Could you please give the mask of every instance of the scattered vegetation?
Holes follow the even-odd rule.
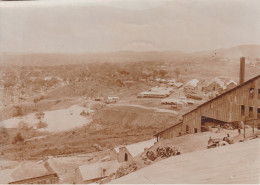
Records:
[[[9,135],[7,129],[4,127],[0,127],[0,144],[4,144],[8,142],[9,140]]]
[[[15,106],[15,113],[12,115],[15,117],[19,117],[24,115],[22,110],[21,106]]]
[[[85,112],[84,110],[79,114],[82,116],[89,116],[91,114],[89,112]]]
[[[13,139],[12,143],[15,144],[21,142],[25,141],[24,140],[24,137],[22,136],[20,132],[19,131]]]
[[[45,128],[49,125],[47,123],[43,121],[45,114],[44,112],[39,112],[35,114],[35,118],[39,120],[38,124],[37,122],[37,127],[38,129]]]

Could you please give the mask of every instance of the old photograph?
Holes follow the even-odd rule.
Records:
[[[260,184],[260,0],[0,0],[0,184]]]

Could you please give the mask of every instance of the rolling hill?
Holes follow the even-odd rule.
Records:
[[[214,50],[209,51],[205,51],[190,53],[186,53],[179,51],[149,51],[145,52],[129,51],[122,51],[103,53],[81,53],[77,54],[59,53],[43,53],[21,54],[14,53],[0,55],[0,65],[49,65],[55,65],[74,64],[96,62],[127,62],[150,61],[159,61],[174,62],[184,58],[203,57],[212,57],[212,56],[228,58],[239,58],[242,56],[253,58],[260,58],[260,45],[240,45],[235,47],[227,48],[222,48]]]

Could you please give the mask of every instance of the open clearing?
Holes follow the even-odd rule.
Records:
[[[44,121],[48,124],[47,128],[43,129],[44,131],[53,132],[58,132],[82,126],[85,124],[89,123],[91,121],[90,117],[82,116],[80,114],[83,110],[86,112],[92,113],[93,111],[87,108],[76,105],[75,105],[65,109],[55,110],[51,111],[47,111],[43,112],[45,113],[43,121]],[[0,122],[0,126],[7,128],[17,128],[21,122],[28,124],[28,126],[32,126],[36,127],[36,124],[40,121],[34,117],[36,116],[34,115],[36,114],[32,113],[25,116],[19,117],[14,117],[4,121]]]

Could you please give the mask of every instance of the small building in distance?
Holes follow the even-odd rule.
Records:
[[[106,99],[105,97],[105,102],[108,104],[113,103],[117,103],[119,101],[119,97],[107,97]]]
[[[144,152],[147,148],[149,148],[155,144],[153,143],[157,141],[154,139],[150,139],[152,140],[149,140],[132,144],[128,145],[122,146],[117,147],[114,149],[117,154],[118,158],[118,162],[125,162],[133,160],[133,158]]]
[[[59,178],[56,172],[53,171],[53,170],[47,162],[40,161],[36,163],[34,162],[27,162],[23,164],[20,164],[17,168],[0,171],[0,175],[1,183],[6,184],[54,184],[59,182]]]
[[[202,88],[203,91],[207,93],[208,92],[215,91],[222,92],[226,89],[226,85],[225,84],[222,80],[217,77],[214,77],[216,78],[210,80],[205,87]]]
[[[227,91],[230,90],[234,88],[238,85],[236,81],[233,80],[229,80],[226,85],[226,89]]]
[[[203,126],[205,122],[214,122],[223,123],[235,122],[243,120],[243,121],[260,118],[260,75],[253,78],[230,90],[220,95],[209,101],[204,103],[193,110],[183,115],[183,122],[182,133],[196,133],[201,131],[201,127]]]
[[[193,79],[189,81],[184,85],[184,93],[186,94],[196,91],[198,89],[198,85],[200,81],[197,79]]]
[[[199,80],[197,79],[193,79],[189,81],[185,84],[185,88],[196,88],[199,82]]]
[[[165,98],[169,96],[170,94],[170,92],[168,91],[162,91],[158,92],[150,91],[148,92],[141,92],[138,96],[138,98]]]
[[[94,183],[116,172],[120,165],[117,160],[111,160],[113,161],[109,161],[97,163],[86,165],[79,166],[76,170],[75,174],[75,178],[74,182],[77,184],[87,184]]]
[[[165,98],[169,96],[174,90],[172,87],[159,87],[155,86],[157,87],[153,87],[148,91],[142,92],[136,97],[141,98]]]
[[[119,149],[115,148],[115,149],[118,156],[118,158],[117,156],[118,162],[123,162],[132,161],[133,159],[134,158],[128,150],[126,146],[122,146],[122,147],[117,148]]]
[[[176,124],[158,133],[154,135],[156,138],[157,142],[161,140],[163,140],[173,138],[179,136],[181,136],[182,128],[182,122],[180,122]]]
[[[248,122],[260,122],[260,75],[257,76],[245,82],[244,81],[244,62],[245,58],[242,57],[240,60],[240,84],[232,89],[223,93],[216,97],[200,105],[196,108],[189,112],[183,115],[183,121],[180,127],[170,127],[170,129],[167,129],[158,134],[160,138],[167,139],[170,137],[175,137],[181,127],[181,134],[190,134],[197,133],[202,131],[202,127],[207,123],[215,123],[221,125],[228,123],[236,123],[241,121]]]

